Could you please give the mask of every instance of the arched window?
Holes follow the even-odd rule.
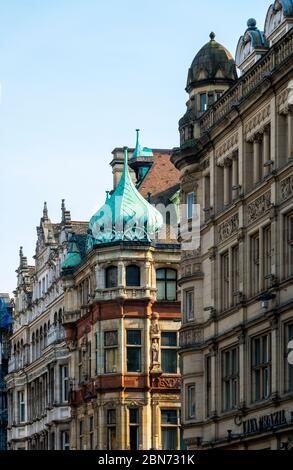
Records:
[[[126,267],[126,285],[132,287],[139,287],[140,285],[140,269],[138,266],[134,265],[130,265]]]
[[[156,273],[157,295],[157,300],[160,301],[164,300],[173,301],[177,300],[177,271],[173,269],[162,268],[164,269],[158,269]]]
[[[32,350],[31,348],[32,354],[32,361],[36,360],[35,359],[35,333],[33,333],[32,336]]]
[[[57,327],[58,320],[58,316],[57,312],[55,312],[54,317],[54,327]]]
[[[39,332],[37,329],[36,334],[36,353],[35,358],[38,358],[39,356]]]
[[[117,267],[113,266],[111,266],[107,268],[105,272],[106,274],[106,288],[112,288],[117,287],[118,283],[118,271]]]
[[[62,324],[62,317],[63,317],[62,313],[62,309],[59,309],[58,318],[59,326],[63,325]]]
[[[40,330],[40,354],[42,351],[44,346],[43,345],[43,329],[41,325]]]

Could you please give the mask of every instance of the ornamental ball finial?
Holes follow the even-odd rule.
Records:
[[[211,32],[209,38],[210,36],[211,41],[215,40],[216,34],[213,32]]]
[[[250,18],[247,22],[247,25],[249,29],[255,29],[256,27],[257,22],[256,21],[254,18]]]

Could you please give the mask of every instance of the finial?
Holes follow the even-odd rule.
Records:
[[[217,35],[213,32],[211,32],[209,38],[210,36],[211,41],[214,41],[216,36]]]
[[[43,218],[44,220],[48,220],[48,215],[47,202],[44,202],[43,214]]]
[[[128,163],[128,147],[126,146],[123,147],[124,155],[124,164],[127,165]]]
[[[256,21],[254,18],[250,18],[249,20],[248,18],[247,25],[249,29],[256,29],[257,22]]]
[[[62,199],[61,207],[62,217],[62,222],[65,222],[65,214],[66,208],[65,203],[65,199]]]
[[[19,252],[19,255],[21,261],[23,257],[23,248],[21,245]]]

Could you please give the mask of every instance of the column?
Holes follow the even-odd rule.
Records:
[[[124,262],[120,261],[119,263],[118,261],[118,287],[125,287],[126,283],[125,276],[125,269]]]
[[[287,121],[288,129],[287,128],[288,136],[288,158],[291,162],[293,159],[293,111],[290,107],[287,117]]]
[[[236,200],[239,194],[239,181],[238,170],[239,172],[238,163],[238,152],[235,152],[232,157],[232,187],[233,201]]]
[[[270,128],[271,127],[267,126],[264,131],[263,140],[263,161],[264,165],[268,162],[270,161]],[[264,166],[264,175],[267,176],[270,172],[270,165],[266,166]]]
[[[230,159],[226,159],[224,163],[224,206],[226,206],[230,204],[230,195],[231,191],[230,184],[231,184],[230,179],[230,173],[231,161]]]
[[[257,136],[256,136],[253,142],[253,167],[254,183],[255,185],[259,182],[260,178],[260,139],[259,135]]]

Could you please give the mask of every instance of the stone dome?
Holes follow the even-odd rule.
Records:
[[[189,92],[194,88],[202,86],[211,82],[214,83],[219,83],[231,85],[238,78],[237,75],[236,65],[232,55],[227,49],[215,40],[215,33],[210,33],[210,41],[202,47],[195,57],[192,63],[188,73],[187,86],[186,91]]]

